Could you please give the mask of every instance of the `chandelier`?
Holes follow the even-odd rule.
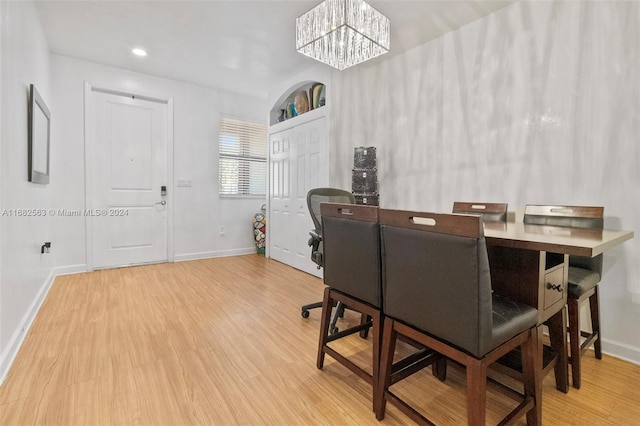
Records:
[[[363,0],[326,0],[296,19],[296,48],[298,52],[341,70],[371,59],[388,52],[390,43],[390,20]]]

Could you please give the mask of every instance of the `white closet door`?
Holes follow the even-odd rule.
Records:
[[[270,136],[270,142],[269,146],[270,152],[270,209],[267,219],[269,226],[269,231],[267,235],[270,257],[287,264],[291,264],[292,258],[292,253],[289,234],[285,231],[291,220],[291,150],[293,130],[287,130]]]
[[[309,232],[314,226],[307,206],[306,195],[309,190],[320,186],[320,173],[321,167],[320,162],[322,141],[325,141],[325,119],[318,119],[296,128],[296,145],[295,176],[296,196],[294,202],[296,220],[292,246],[295,258],[295,267],[315,275],[322,276],[322,271],[318,271],[317,265],[310,260],[311,249],[308,245]]]
[[[325,118],[321,117],[293,128],[271,135],[270,142],[271,155],[270,164],[271,178],[270,191],[270,228],[267,237],[269,241],[270,257],[317,276],[322,277],[322,272],[310,259],[311,249],[308,245],[309,232],[314,226],[307,207],[306,194],[310,189],[327,185],[328,167],[326,152],[327,148]]]

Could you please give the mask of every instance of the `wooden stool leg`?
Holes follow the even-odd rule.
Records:
[[[385,318],[383,326],[382,339],[382,346],[380,350],[380,367],[378,375],[379,383],[378,390],[374,396],[374,409],[377,421],[385,418],[386,403],[385,394],[391,384],[391,376],[393,360],[397,337],[397,333],[394,329],[394,319]]]
[[[593,333],[597,333],[597,336],[594,342],[595,355],[597,359],[602,359],[601,340],[600,322],[599,313],[599,286],[594,287],[594,294],[589,298],[590,308],[591,321]]]
[[[440,355],[435,355],[436,357],[432,365],[432,375],[439,379],[439,380],[443,382],[446,380],[447,366],[447,357]]]
[[[467,383],[466,387],[468,419],[468,425],[485,425],[486,413],[486,382],[487,368],[482,361],[474,360],[466,366],[466,375]]]
[[[530,330],[529,339],[523,344],[521,348],[523,372],[524,392],[525,396],[534,398],[535,408],[527,412],[527,426],[540,426],[542,422],[542,360],[538,358],[538,348],[539,338],[538,334],[542,329],[534,328]]]
[[[373,320],[372,335],[373,340],[372,349],[373,368],[372,373],[373,401],[373,411],[376,412],[376,401],[380,399],[379,392],[380,394],[380,360],[382,341],[382,314],[378,311],[372,316],[367,315],[367,318]]]
[[[319,341],[317,359],[317,368],[322,370],[324,361],[325,353],[324,349],[327,343],[327,339],[328,335],[331,318],[332,308],[334,303],[331,297],[331,290],[327,287],[324,291],[321,319]]]
[[[580,365],[581,347],[580,312],[579,299],[568,298],[567,303],[568,307],[569,323],[570,360],[571,364],[573,386],[578,389],[581,387],[581,372]]]

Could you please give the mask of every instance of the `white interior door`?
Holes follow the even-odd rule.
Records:
[[[311,249],[308,245],[309,231],[314,227],[306,203],[306,193],[314,187],[327,186],[328,165],[326,159],[326,127],[325,118],[323,117],[274,134],[270,135],[270,184],[268,226],[267,238],[269,247],[269,257],[317,276],[322,276],[322,273],[310,259]]]
[[[269,149],[271,150],[270,157],[270,211],[267,219],[270,231],[266,234],[269,241],[270,257],[284,263],[291,264],[292,251],[289,234],[280,230],[285,229],[291,225],[291,167],[292,129],[270,135]]]
[[[321,164],[320,160],[322,143],[325,139],[325,119],[323,118],[305,124],[296,129],[295,160],[295,197],[293,201],[295,216],[295,225],[291,230],[292,247],[295,258],[293,266],[304,271],[322,277],[322,272],[318,270],[317,265],[310,259],[311,249],[308,245],[309,232],[314,226],[307,204],[306,196],[309,189],[320,187]]]
[[[167,197],[161,193],[161,187],[168,185],[168,159],[167,155],[168,137],[168,109],[166,103],[140,99],[128,96],[91,91],[92,116],[90,133],[93,137],[91,148],[93,156],[90,162],[92,170],[87,170],[93,178],[91,202],[87,213],[92,221],[93,239],[93,268],[103,268],[168,261]]]

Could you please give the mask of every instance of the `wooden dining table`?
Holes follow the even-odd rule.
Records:
[[[525,224],[521,222],[509,222],[505,223],[485,222],[484,231],[490,265],[493,289],[501,294],[538,309],[538,334],[539,348],[537,361],[542,376],[553,367],[555,371],[557,389],[566,393],[569,389],[566,340],[567,327],[566,308],[567,299],[569,255],[594,257],[632,238],[635,234],[631,231],[599,230],[542,225]],[[546,348],[543,344],[543,325],[548,325],[550,345]]]

